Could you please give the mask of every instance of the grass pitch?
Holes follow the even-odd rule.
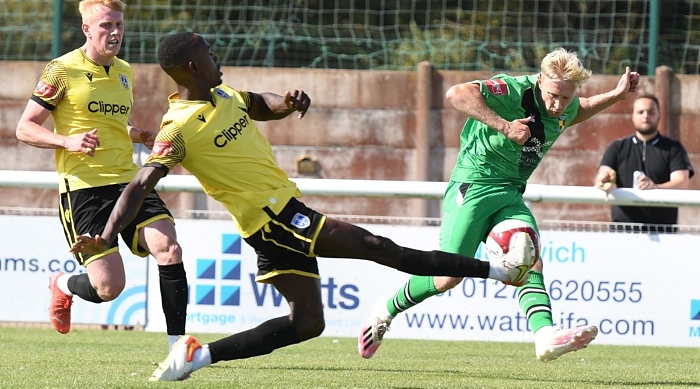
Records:
[[[683,388],[700,387],[700,350],[692,348],[627,347],[592,345],[588,348],[546,364],[535,361],[533,344],[512,343],[425,341],[388,339],[372,360],[364,360],[357,355],[355,339],[322,337],[297,345],[278,350],[269,355],[245,360],[223,362],[196,372],[186,382],[152,383],[147,380],[157,363],[166,356],[167,342],[164,334],[132,331],[74,330],[66,335],[59,335],[51,329],[35,328],[0,328],[0,388],[141,388],[154,387],[201,388],[529,388]],[[202,343],[218,339],[221,335],[204,334],[195,336]]]

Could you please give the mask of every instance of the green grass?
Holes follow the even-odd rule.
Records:
[[[700,386],[700,350],[693,348],[627,347],[595,345],[547,364],[535,361],[533,344],[510,343],[423,341],[388,339],[373,360],[364,360],[357,355],[355,339],[322,337],[294,346],[278,350],[269,355],[245,360],[224,362],[198,371],[187,381],[171,383],[151,383],[147,381],[157,362],[164,358],[167,344],[164,334],[126,331],[76,330],[62,336],[49,329],[25,328],[0,328],[0,388],[127,388],[166,387],[189,388],[538,388],[687,388]],[[204,334],[196,336],[201,343],[218,339],[221,335]]]

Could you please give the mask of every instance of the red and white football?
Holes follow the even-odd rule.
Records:
[[[534,247],[535,260],[539,257],[540,249],[540,245],[539,236],[534,227],[523,221],[515,219],[510,219],[498,223],[490,232],[485,243],[485,249],[492,255],[506,255],[511,249],[511,241],[514,234],[523,233],[529,234]],[[514,239],[513,243],[517,243]]]
[[[487,237],[485,247],[490,261],[500,261],[506,270],[509,280],[502,280],[505,284],[517,286],[521,286],[527,282],[529,278],[529,274],[528,270],[532,267],[538,258],[540,252],[539,237],[534,227],[520,220],[511,219],[499,223],[492,229]]]

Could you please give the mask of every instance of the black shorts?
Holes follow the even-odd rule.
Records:
[[[69,247],[75,242],[77,236],[87,234],[94,236],[103,232],[115,204],[127,184],[115,184],[105,186],[75,190],[60,194],[59,215]],[[158,220],[167,218],[174,221],[172,216],[156,192],[152,191],[146,197],[136,217],[120,234],[123,240],[128,244],[131,251],[138,256],[144,257],[148,255],[148,250],[138,245],[138,230],[142,227]],[[80,254],[75,254],[75,259],[83,266],[105,255],[118,250],[118,244],[116,239],[110,250],[93,256]]]
[[[244,240],[255,249],[258,259],[257,263],[258,267],[256,281],[266,283],[274,276],[282,274],[295,274],[318,279],[319,275],[318,265],[314,252],[316,239],[327,217],[307,207],[297,199],[292,198],[279,214],[275,215],[272,211],[266,208],[265,211],[272,219],[259,230]]]

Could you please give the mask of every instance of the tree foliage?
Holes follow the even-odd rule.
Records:
[[[627,65],[645,73],[648,61],[650,19],[649,0],[584,1],[526,0],[268,0],[127,0],[126,22],[127,30],[121,56],[131,62],[156,62],[157,42],[168,33],[187,30],[198,32],[208,39],[224,65],[372,69],[413,69],[420,61],[429,60],[438,68],[465,70],[536,70],[542,55],[556,47],[564,47],[577,52],[586,65],[597,73],[619,73]],[[46,60],[51,58],[54,18],[54,0],[3,0],[0,4],[0,42],[3,59]],[[699,73],[700,47],[695,43],[700,34],[700,19],[693,15],[695,0],[662,2],[658,47],[660,64],[670,65],[679,73]],[[63,0],[59,50],[62,54],[84,43],[77,0]]]

